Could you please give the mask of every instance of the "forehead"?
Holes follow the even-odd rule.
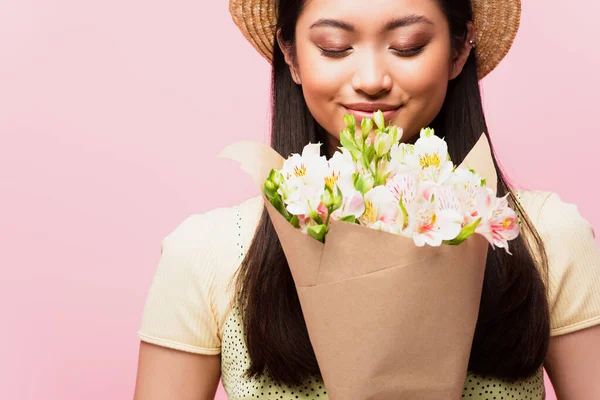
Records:
[[[409,15],[417,15],[424,16],[436,25],[446,23],[445,17],[437,1],[438,0],[306,0],[303,11],[298,22],[301,23],[301,21],[311,23],[318,19],[326,18],[343,20],[362,27],[377,28],[391,19],[397,18]]]

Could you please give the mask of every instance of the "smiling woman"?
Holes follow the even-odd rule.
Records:
[[[359,121],[377,108],[383,109],[386,120],[404,129],[404,140],[409,141],[423,127],[430,123],[439,112],[444,102],[448,81],[458,75],[469,51],[463,42],[463,56],[453,67],[451,41],[448,21],[442,9],[433,1],[417,2],[398,1],[394,2],[375,2],[355,1],[345,2],[343,8],[335,1],[309,1],[304,7],[295,27],[295,40],[290,40],[282,29],[278,38],[279,45],[284,51],[286,61],[290,66],[295,83],[301,86],[306,104],[312,115],[327,132],[331,132],[337,140],[338,133],[343,129],[343,115],[348,112],[355,114]],[[474,38],[472,26],[465,33]]]
[[[519,25],[520,0],[231,0],[230,7],[234,21],[256,49],[273,64],[272,147],[284,156],[301,152],[306,143],[322,142],[330,155],[339,143],[344,114],[352,113],[359,119],[377,109],[383,110],[386,121],[403,128],[402,142],[413,142],[422,127],[430,126],[447,139],[451,160],[460,163],[484,131],[490,143],[478,82],[494,68],[509,50]],[[186,380],[184,393],[201,393],[200,398],[210,398],[217,384],[218,366],[230,399],[265,398],[269,399],[324,398],[328,397],[306,329],[296,290],[284,253],[259,196],[237,206],[217,209],[185,220],[163,243],[163,255],[147,301],[140,335],[144,356],[138,386],[141,394],[145,385],[174,385],[173,370],[188,371],[186,362],[196,365],[203,378]],[[564,353],[573,348],[570,333],[584,329],[589,333],[577,340],[588,345],[589,354],[577,353],[581,375],[599,373],[597,366],[590,367],[600,348],[589,344],[599,339],[596,326],[600,324],[600,256],[591,227],[574,205],[565,203],[553,192],[513,190],[493,154],[498,176],[497,195],[506,197],[519,216],[522,235],[511,244],[512,256],[498,251],[489,251],[480,306],[463,395],[472,399],[544,399],[542,368],[546,364],[562,393],[576,393],[563,372],[574,356]],[[600,398],[600,389],[587,381],[577,387],[578,398]],[[175,349],[167,358],[149,344]],[[168,358],[170,372],[158,372],[154,367]],[[186,358],[185,352],[215,357],[198,359]]]

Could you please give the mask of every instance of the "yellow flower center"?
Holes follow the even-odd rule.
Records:
[[[339,178],[339,172],[337,173],[334,171],[332,175],[326,177],[325,179],[325,183],[332,191],[334,190],[334,186],[337,181]]]
[[[431,230],[434,228],[436,220],[436,214],[434,213],[432,213],[430,219],[428,223],[425,223],[420,226],[418,230],[420,234]]]
[[[423,156],[420,157],[420,165],[424,168],[426,168],[432,166],[439,167],[440,165],[440,159],[438,155],[434,153],[435,154],[427,154]]]
[[[376,220],[377,212],[374,206],[370,201],[365,199],[365,210],[363,214],[359,219],[363,224],[370,224],[375,222]]]
[[[513,220],[512,222],[509,218],[505,218],[505,219],[502,224],[502,227],[505,228],[511,227],[513,224]]]
[[[296,176],[297,177],[302,177],[306,175],[307,169],[306,171],[306,166],[303,164],[299,165],[301,166],[295,166],[294,169],[294,173]]]

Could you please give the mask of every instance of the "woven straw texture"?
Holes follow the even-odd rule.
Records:
[[[479,79],[483,78],[493,70],[507,54],[516,36],[519,27],[521,11],[521,0],[472,0],[476,36],[474,49],[477,61]],[[230,0],[229,9],[233,20],[244,36],[264,58],[271,62],[272,56],[276,23],[276,0]]]

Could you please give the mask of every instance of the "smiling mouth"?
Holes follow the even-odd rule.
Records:
[[[403,106],[401,105],[392,105],[380,103],[356,103],[354,104],[350,104],[342,105],[349,111],[353,111],[363,113],[372,113],[376,111],[381,110],[383,113],[396,111]]]
[[[404,105],[394,106],[370,106],[372,105],[365,106],[361,105],[360,107],[356,105],[343,105],[345,112],[353,115],[359,121],[365,118],[373,118],[373,113],[376,111],[381,110],[385,121],[390,122],[393,120],[398,111],[402,109]]]

